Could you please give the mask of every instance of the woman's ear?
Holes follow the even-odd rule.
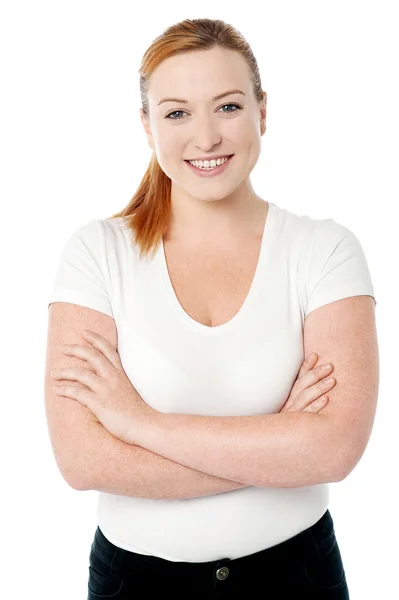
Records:
[[[263,99],[260,105],[260,130],[262,136],[266,131],[266,124],[267,104],[267,93],[263,91]]]
[[[140,115],[141,121],[145,131],[149,145],[152,150],[155,150],[155,147],[151,130],[149,121],[144,114],[143,110],[144,109],[140,108]]]

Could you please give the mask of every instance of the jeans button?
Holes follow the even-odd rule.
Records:
[[[216,576],[219,580],[223,580],[227,578],[229,575],[229,569],[226,567],[220,567],[216,572]]]

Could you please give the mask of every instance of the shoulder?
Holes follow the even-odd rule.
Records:
[[[307,256],[310,257],[311,252],[314,247],[317,240],[321,241],[318,233],[322,233],[322,241],[325,231],[330,238],[339,235],[339,231],[345,228],[330,218],[316,218],[312,217],[307,214],[296,213],[290,210],[275,205],[272,207],[274,214],[274,224],[276,232],[276,238],[284,247],[288,247],[291,253],[298,253],[303,259]]]
[[[299,248],[301,252],[308,253],[309,258],[315,255],[351,247],[360,248],[360,242],[354,231],[340,222],[332,218],[314,218],[306,214],[297,214],[285,210],[285,217],[290,235],[295,235],[300,244]]]

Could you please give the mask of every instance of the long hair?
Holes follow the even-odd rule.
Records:
[[[204,50],[220,47],[237,51],[242,55],[248,65],[252,80],[255,98],[260,104],[263,99],[263,93],[258,65],[250,46],[240,32],[230,25],[219,19],[204,19],[186,19],[169,27],[155,39],[144,55],[139,69],[140,79],[140,91],[143,115],[148,119],[149,108],[147,92],[151,75],[161,62],[171,56],[194,50]],[[126,226],[130,231],[132,239],[139,249],[140,258],[151,253],[154,257],[157,248],[169,226],[171,215],[171,181],[159,165],[155,152],[153,152],[149,165],[136,192],[126,207],[109,218],[123,217]]]

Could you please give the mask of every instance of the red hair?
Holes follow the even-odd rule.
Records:
[[[249,45],[240,32],[230,25],[219,19],[204,19],[186,19],[169,27],[155,39],[144,55],[139,69],[140,79],[140,91],[143,115],[148,119],[149,109],[147,91],[151,75],[161,62],[171,56],[194,50],[207,50],[217,47],[238,51],[244,58],[249,67],[255,98],[260,104],[264,98],[258,64]],[[149,164],[137,190],[127,206],[121,211],[111,216],[110,218],[124,217],[127,228],[131,230],[132,240],[138,245],[140,257],[150,253],[154,254],[168,228],[171,215],[171,180],[160,167],[154,151]]]

